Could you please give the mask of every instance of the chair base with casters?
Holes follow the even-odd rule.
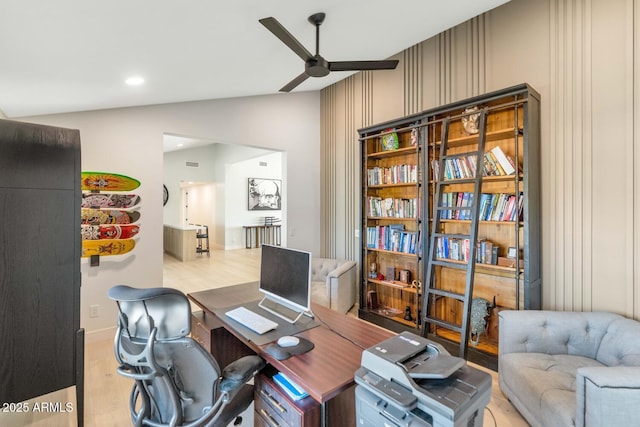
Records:
[[[253,386],[247,383],[266,364],[259,356],[246,356],[231,363],[222,370],[211,354],[188,336],[191,330],[191,307],[185,295],[180,291],[169,288],[138,289],[126,286],[115,286],[109,290],[108,296],[118,304],[118,327],[114,341],[115,357],[119,364],[118,373],[134,381],[129,400],[132,422],[134,426],[170,427],[225,426],[233,422],[253,401]]]

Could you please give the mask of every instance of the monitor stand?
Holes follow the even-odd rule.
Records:
[[[310,311],[298,311],[291,308],[286,305],[272,299],[268,298],[268,296],[264,296],[258,304],[259,307],[284,320],[289,323],[294,324],[304,315],[314,319],[314,313]],[[266,300],[269,301],[277,306],[286,308],[286,309],[291,311],[297,315],[293,318],[289,317],[277,310],[264,304]]]

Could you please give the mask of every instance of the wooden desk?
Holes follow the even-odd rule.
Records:
[[[257,282],[234,286],[192,293],[187,296],[204,311],[205,318],[213,317],[228,331],[263,358],[272,366],[292,379],[307,391],[313,399],[322,405],[321,424],[335,426],[355,426],[354,372],[360,367],[362,351],[394,335],[393,333],[377,326],[353,317],[342,314],[312,303],[312,309],[320,326],[296,334],[314,343],[315,349],[280,362],[264,352],[266,345],[260,346],[245,339],[222,317],[216,317],[212,310],[257,300],[261,297]]]

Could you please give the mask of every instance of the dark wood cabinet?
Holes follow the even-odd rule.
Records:
[[[222,369],[230,363],[244,356],[257,354],[238,339],[237,339],[227,330],[223,327],[222,323],[213,316],[207,315],[202,311],[192,312],[192,321],[191,334],[192,338],[199,342],[206,350],[212,354]]]
[[[2,367],[0,377],[0,402],[20,402],[76,385],[78,422],[82,425],[83,402],[84,332],[80,327],[80,259],[81,253],[80,220],[80,137],[78,131],[4,120],[0,120],[0,334]]]

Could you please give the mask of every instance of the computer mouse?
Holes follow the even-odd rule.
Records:
[[[297,345],[300,341],[297,337],[291,336],[285,336],[281,337],[277,340],[277,344],[281,347],[291,347]]]

